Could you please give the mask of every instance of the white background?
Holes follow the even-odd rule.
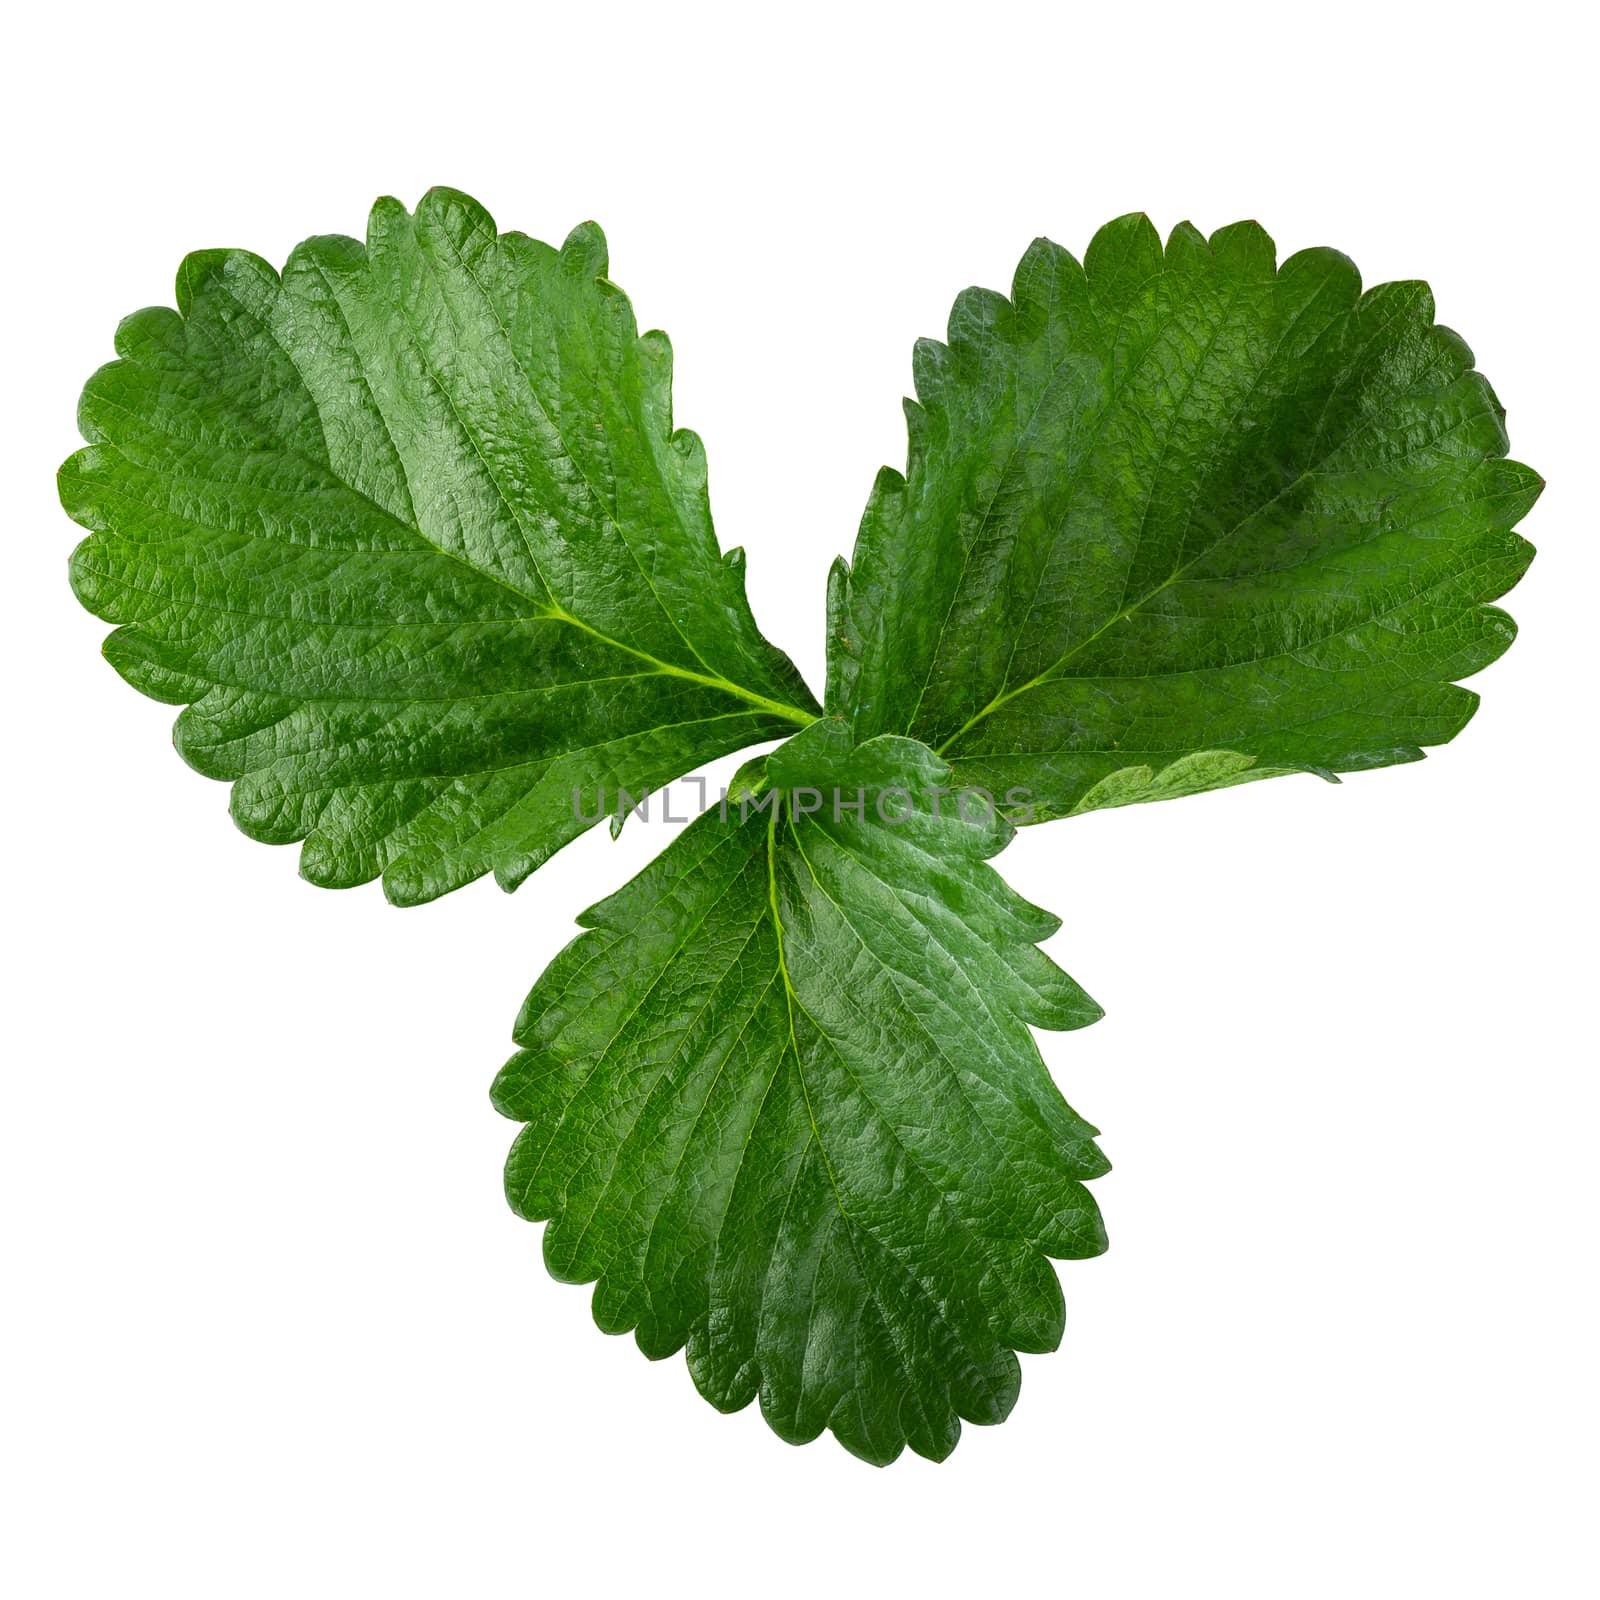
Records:
[[[1064,1594],[1122,1597],[1592,1596],[1596,1167],[1593,910],[1596,215],[1587,54],[1550,7],[1296,6],[1038,7],[565,8],[253,6],[62,8],[12,44],[5,298],[7,1056],[2,1138],[4,1588],[34,1597]],[[511,1128],[486,1102],[520,998],[585,904],[616,887],[665,841],[659,826],[588,834],[512,897],[485,881],[417,911],[299,882],[293,852],[250,844],[169,746],[170,713],[119,683],[64,581],[75,532],[54,501],[53,468],[75,446],[74,399],[126,310],[164,302],[185,249],[239,243],[278,261],[309,232],[357,232],[379,192],[413,202],[436,181],[472,191],[503,224],[554,240],[591,215],[609,230],[614,276],[678,349],[677,417],[706,438],[722,542],[745,544],[756,615],[820,687],[823,585],[881,462],[902,463],[911,347],[969,282],[1002,287],[1035,232],[1081,251],[1097,224],[1132,208],[1206,229],[1257,216],[1287,252],[1334,243],[1374,281],[1425,275],[1507,404],[1514,447],[1551,485],[1524,529],[1544,553],[1508,604],[1523,628],[1466,735],[1425,762],[1328,785],[1299,778],[1031,830],[1005,856],[1007,877],[1066,919],[1050,950],[1109,1010],[1100,1026],[1041,1044],[1067,1096],[1104,1130],[1109,1256],[1063,1268],[1069,1321],[1060,1353],[1025,1359],[1022,1401],[1005,1427],[969,1430],[950,1461],[869,1469],[825,1439],[792,1450],[749,1411],[722,1418],[696,1396],[679,1357],[655,1366],[591,1326],[585,1291],[554,1284],[498,1187]]]

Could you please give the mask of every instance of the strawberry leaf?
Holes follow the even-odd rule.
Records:
[[[1353,263],[1330,249],[1304,250],[1276,268],[1272,240],[1253,222],[1222,229],[1208,241],[1184,224],[1163,247],[1142,214],[1102,228],[1080,263],[1052,242],[1038,240],[1019,265],[1010,299],[973,289],[956,300],[946,342],[917,344],[907,474],[880,473],[859,533],[847,599],[833,627],[832,699],[861,737],[907,732],[949,758],[961,783],[1030,791],[1033,821],[1298,771],[1332,774],[1413,760],[1461,730],[1478,700],[1454,682],[1491,663],[1513,640],[1512,621],[1488,603],[1517,582],[1533,552],[1512,530],[1543,486],[1531,470],[1506,460],[1502,409],[1460,338],[1435,324],[1427,286],[1392,282],[1363,293]]]
[[[586,223],[557,250],[496,226],[467,196],[436,188],[411,215],[390,199],[373,208],[365,246],[343,237],[309,239],[281,273],[243,250],[190,255],[178,273],[178,310],[146,309],[122,322],[115,360],[89,380],[79,412],[87,447],[59,475],[66,510],[92,532],[72,557],[72,580],[84,605],[119,627],[105,653],[136,689],[187,708],[176,724],[177,748],[203,774],[233,782],[232,815],[248,835],[274,844],[303,840],[302,873],[315,883],[343,887],[382,875],[389,897],[402,904],[430,899],[491,870],[510,889],[583,828],[573,791],[647,792],[701,762],[807,723],[817,708],[790,662],[759,636],[744,596],[742,556],[720,554],[707,509],[705,453],[695,435],[671,426],[671,349],[662,333],[638,334],[627,298],[608,281],[604,236]]]
[[[697,1387],[724,1410],[759,1401],[774,1431],[797,1443],[827,1430],[868,1461],[949,1454],[963,1421],[1002,1421],[1018,1395],[1018,1352],[1054,1349],[1064,1316],[1052,1260],[1098,1254],[1106,1240],[1086,1183],[1108,1164],[1045,1070],[1030,1028],[1080,1028],[1100,1010],[1037,947],[1058,922],[1013,893],[987,863],[1027,821],[1306,771],[1324,776],[1411,760],[1460,731],[1477,700],[1455,682],[1497,658],[1514,629],[1490,603],[1517,582],[1533,552],[1513,531],[1543,483],[1509,460],[1500,405],[1420,283],[1362,288],[1345,257],[1313,249],[1282,264],[1256,224],[1159,239],[1142,215],[1103,228],[1080,263],[1041,239],[1019,266],[1010,300],[975,289],[957,299],[947,344],[918,344],[908,473],[879,475],[855,548],[828,583],[828,715],[753,624],[737,552],[721,555],[710,523],[700,442],[671,424],[669,345],[637,329],[591,224],[556,250],[496,227],[466,196],[435,189],[412,214],[380,200],[366,240],[309,239],[280,274],[244,251],[206,251],[183,262],[177,308],[132,315],[80,407],[87,446],[61,470],[63,504],[90,532],[71,568],[83,603],[118,626],[105,653],[143,693],[182,705],[176,743],[200,771],[233,782],[233,815],[254,838],[302,844],[302,872],[331,887],[382,877],[392,900],[424,901],[490,871],[511,888],[607,808],[752,741],[789,736],[631,883],[597,905],[527,998],[493,1100],[523,1126],[506,1165],[507,1197],[543,1234],[552,1273],[594,1286],[595,1320],[659,1357],[684,1349]]]
[[[496,1107],[526,1124],[506,1166],[507,1196],[521,1216],[547,1220],[544,1257],[557,1278],[595,1283],[594,1317],[609,1332],[633,1330],[644,1353],[661,1358],[685,1346],[696,1385],[720,1409],[739,1409],[759,1393],[764,1417],[783,1438],[800,1443],[828,1428],[855,1454],[885,1463],[904,1447],[941,1459],[956,1444],[961,1419],[1002,1421],[1018,1393],[1016,1350],[1052,1350],[1062,1334],[1062,1294],[1048,1259],[1093,1255],[1105,1247],[1098,1211],[1081,1182],[1107,1170],[1089,1127],[1065,1105],[1044,1067],[1027,1025],[1071,1029],[1096,1020],[1100,1010],[1034,946],[1058,921],[1016,897],[985,862],[1012,834],[1004,819],[935,794],[949,768],[915,741],[885,736],[851,751],[841,724],[816,723],[768,759],[741,802],[706,812],[633,882],[583,916],[584,932],[538,980],[516,1026],[520,1050],[495,1082]]]

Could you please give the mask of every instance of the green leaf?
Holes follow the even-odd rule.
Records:
[[[412,214],[380,200],[366,240],[310,239],[279,273],[244,251],[201,252],[182,264],[177,309],[135,313],[81,403],[85,448],[61,470],[63,504],[91,533],[72,559],[76,592],[117,628],[105,653],[143,693],[180,705],[178,748],[201,772],[233,782],[234,817],[254,838],[303,843],[302,872],[327,886],[382,878],[393,900],[423,901],[491,870],[511,888],[627,790],[635,798],[717,754],[803,730],[740,774],[732,804],[699,819],[632,883],[597,906],[527,998],[494,1103],[524,1126],[506,1167],[513,1208],[542,1222],[551,1271],[595,1286],[595,1319],[658,1357],[686,1348],[693,1380],[722,1409],[759,1399],[774,1430],[797,1443],[827,1429],[868,1461],[949,1454],[964,1420],[1001,1421],[1018,1394],[1018,1353],[1057,1345],[1064,1307],[1051,1260],[1096,1255],[1106,1240],[1086,1183],[1107,1164],[1045,1070],[1029,1027],[1083,1027],[1100,1011],[1037,947],[1058,922],[1012,893],[988,864],[1013,831],[976,785],[1033,821],[1300,771],[1333,774],[1413,759],[1459,730],[1477,701],[1456,684],[1510,644],[1511,622],[1488,603],[1516,583],[1533,552],[1512,532],[1543,484],[1506,459],[1501,407],[1418,283],[1361,288],[1342,255],[1308,250],[1282,265],[1254,223],[1160,242],[1143,216],[1109,224],[1079,263],[1045,240],[1023,258],[1010,300],[974,289],[957,300],[947,345],[918,345],[908,473],[880,475],[849,566],[830,577],[828,716],[750,617],[739,554],[718,551],[698,439],[672,427],[668,342],[637,330],[592,224],[555,250],[495,226],[466,196],[435,189]]]
[[[1461,730],[1478,701],[1454,683],[1498,658],[1514,637],[1511,619],[1487,604],[1517,582],[1533,552],[1512,530],[1543,486],[1535,473],[1506,459],[1502,409],[1459,337],[1433,323],[1433,299],[1423,283],[1387,283],[1363,294],[1353,263],[1330,249],[1305,250],[1275,269],[1273,242],[1254,222],[1223,229],[1207,241],[1185,223],[1163,248],[1141,214],[1108,224],[1079,262],[1048,240],[1037,240],[1019,265],[1010,299],[974,288],[956,300],[946,344],[917,344],[907,474],[881,473],[861,525],[847,597],[834,614],[830,699],[861,737],[906,732],[945,754],[961,783],[1031,791],[1032,821],[1303,770],[1331,775],[1415,759]]]
[[[961,1419],[1001,1421],[1018,1393],[1016,1352],[1054,1349],[1063,1328],[1061,1292],[1047,1257],[1087,1257],[1105,1248],[1098,1212],[1081,1182],[1107,1170],[1090,1128],[1064,1104],[1026,1026],[1074,1028],[1096,1020],[1100,1010],[1034,946],[1059,924],[1012,893],[986,862],[1012,835],[1005,820],[932,793],[949,769],[920,743],[886,735],[851,751],[842,725],[824,721],[776,752],[723,815],[709,810],[628,886],[584,915],[585,932],[553,962],[528,997],[515,1031],[522,1048],[495,1082],[496,1107],[526,1124],[507,1163],[507,1196],[521,1216],[548,1220],[544,1257],[557,1278],[595,1283],[594,1316],[606,1331],[634,1330],[642,1351],[659,1358],[686,1346],[695,1384],[719,1409],[737,1410],[758,1394],[771,1427],[795,1443],[830,1428],[847,1448],[873,1462],[891,1461],[905,1445],[938,1459],[955,1447]]]
[[[395,902],[425,901],[491,870],[510,889],[582,829],[573,791],[647,792],[704,761],[808,723],[817,707],[789,660],[760,637],[745,599],[741,553],[721,556],[710,521],[702,444],[671,424],[671,348],[662,333],[638,334],[628,299],[608,281],[604,236],[586,223],[558,250],[496,226],[467,196],[437,188],[410,215],[392,199],[374,206],[366,241],[314,237],[295,250],[282,274],[243,250],[191,254],[178,272],[178,308],[138,311],[118,328],[117,359],[89,380],[79,412],[87,447],[61,469],[62,503],[91,533],[72,558],[72,581],[85,606],[120,626],[104,647],[113,665],[144,694],[188,706],[175,727],[178,750],[203,774],[233,782],[232,815],[249,836],[276,844],[303,840],[302,873],[317,884],[345,887],[380,875]]]

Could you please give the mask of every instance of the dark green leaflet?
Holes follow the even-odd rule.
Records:
[[[188,708],[177,721],[178,748],[202,773],[234,781],[233,815],[253,838],[303,844],[304,875],[334,887],[382,876],[393,900],[423,901],[491,870],[510,888],[579,831],[573,789],[645,792],[711,758],[806,724],[817,708],[790,662],[759,636],[744,596],[741,555],[721,556],[709,519],[704,452],[695,435],[671,427],[671,351],[663,334],[638,335],[627,299],[607,281],[604,236],[585,224],[557,251],[518,234],[499,235],[484,210],[455,191],[433,190],[411,217],[393,200],[374,207],[365,246],[337,236],[306,241],[280,275],[245,251],[192,254],[178,274],[179,309],[136,312],[118,329],[118,359],[89,380],[79,413],[87,447],[61,470],[63,504],[92,534],[73,556],[74,586],[87,607],[121,626],[105,653],[136,688]]]
[[[1435,325],[1427,286],[1397,282],[1362,293],[1354,265],[1333,250],[1305,250],[1275,269],[1272,241],[1252,222],[1204,238],[1184,224],[1165,249],[1142,214],[1102,228],[1080,264],[1049,240],[1036,241],[1018,268],[1011,299],[972,289],[956,300],[946,344],[918,344],[908,474],[881,473],[861,528],[834,650],[837,700],[860,736],[904,731],[940,750],[965,782],[1032,791],[1036,820],[1294,771],[1341,772],[1412,760],[1461,729],[1477,702],[1454,682],[1494,661],[1514,637],[1510,618],[1487,604],[1517,582],[1533,551],[1511,531],[1543,486],[1536,473],[1507,460],[1501,408],[1458,337]]]
[[[684,1347],[700,1391],[725,1410],[760,1396],[765,1417],[785,1439],[808,1440],[827,1426],[852,1451],[880,1463],[911,1447],[938,1458],[955,1446],[960,1420],[1001,1421],[1017,1395],[1016,1350],[1054,1349],[1062,1330],[1062,1294],[1047,1257],[1091,1256],[1105,1247],[1098,1212],[1080,1181],[1106,1170],[1091,1129],[1063,1103],[1027,1027],[1073,1028],[1096,1020],[1100,1010],[1034,946],[1059,924],[1012,893],[985,861],[1012,833],[998,817],[964,820],[948,798],[935,818],[924,795],[949,774],[925,746],[891,737],[849,750],[842,726],[823,722],[766,761],[771,785],[813,785],[822,810],[797,817],[791,795],[765,787],[766,809],[708,811],[627,887],[584,915],[587,928],[535,985],[515,1030],[521,1049],[495,1084],[497,1107],[527,1124],[507,1163],[507,1194],[521,1215],[550,1220],[544,1256],[558,1278],[597,1282],[594,1315],[608,1331],[632,1330],[652,1357]],[[898,825],[876,820],[876,797],[898,786],[919,797],[914,811],[896,794],[886,804]],[[865,796],[865,819],[832,802]]]

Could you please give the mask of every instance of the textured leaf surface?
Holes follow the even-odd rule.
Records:
[[[85,448],[61,470],[62,501],[91,534],[72,559],[79,597],[118,627],[105,653],[146,694],[179,705],[178,748],[201,771],[233,782],[233,814],[255,838],[303,842],[302,871],[328,886],[382,878],[396,901],[425,900],[491,870],[510,888],[582,828],[573,793],[644,792],[729,749],[804,730],[744,772],[743,804],[702,817],[631,884],[597,906],[527,998],[494,1103],[521,1123],[505,1180],[558,1278],[594,1284],[595,1319],[659,1357],[684,1349],[701,1393],[725,1410],[759,1399],[774,1430],[797,1443],[827,1429],[867,1460],[949,1453],[965,1420],[999,1422],[1017,1398],[1018,1353],[1057,1345],[1064,1308],[1051,1260],[1097,1254],[1106,1240],[1085,1184],[1107,1164],[1048,1076],[1030,1030],[1092,1023],[1099,1009],[1036,948],[1057,921],[1013,894],[989,865],[1012,824],[954,797],[958,785],[1025,797],[1034,820],[1302,771],[1332,774],[1412,759],[1457,732],[1477,702],[1457,685],[1511,642],[1510,621],[1492,606],[1532,557],[1513,529],[1543,485],[1509,461],[1499,404],[1418,283],[1362,289],[1342,255],[1309,250],[1282,265],[1255,224],[1160,241],[1142,216],[1109,224],[1079,263],[1045,240],[1028,251],[1009,299],[974,289],[957,300],[947,344],[918,345],[908,473],[880,475],[853,556],[830,579],[828,717],[750,618],[738,552],[722,557],[711,526],[699,440],[671,426],[669,345],[637,330],[591,225],[556,250],[496,227],[472,200],[437,189],[412,214],[380,201],[366,239],[313,238],[278,272],[239,250],[191,255],[178,275],[178,309],[137,312],[81,402]]]
[[[1493,662],[1514,637],[1510,618],[1487,604],[1517,582],[1533,551],[1511,531],[1543,486],[1534,472],[1507,460],[1501,408],[1461,340],[1436,324],[1426,285],[1394,282],[1363,293],[1353,263],[1330,249],[1305,250],[1276,269],[1271,239],[1253,222],[1223,229],[1208,241],[1183,224],[1165,247],[1142,214],[1108,224],[1079,262],[1044,239],[1023,257],[1010,298],[972,289],[956,300],[946,343],[918,343],[907,474],[881,473],[860,529],[846,603],[834,617],[833,699],[862,737],[907,732],[948,756],[961,782],[1032,790],[1036,820],[1305,769],[1330,774],[1410,760],[1460,731],[1477,699],[1454,682]]]
[[[1090,1129],[1059,1097],[1026,1025],[1070,1029],[1097,1019],[1099,1009],[1035,947],[1058,922],[1015,896],[985,861],[1010,837],[1010,825],[927,799],[949,770],[921,744],[888,736],[849,752],[841,726],[820,722],[767,760],[766,809],[708,811],[627,887],[586,914],[584,932],[539,979],[516,1025],[520,1050],[494,1086],[498,1109],[526,1124],[507,1163],[507,1194],[520,1215],[549,1220],[543,1250],[556,1277],[595,1284],[595,1319],[658,1358],[686,1346],[693,1379],[712,1404],[732,1411],[757,1395],[774,1430],[798,1443],[829,1427],[852,1452],[882,1463],[910,1446],[937,1459],[955,1446],[961,1419],[1001,1421],[1017,1396],[1017,1351],[1053,1349],[1063,1329],[1061,1292],[1047,1257],[1084,1257],[1105,1248],[1098,1212],[1081,1182],[1106,1170]],[[832,804],[835,788],[867,804],[865,819]]]
[[[706,760],[805,724],[816,706],[788,660],[759,637],[745,599],[740,555],[720,555],[708,512],[704,451],[695,435],[671,426],[671,349],[661,333],[638,334],[628,300],[608,281],[604,238],[592,224],[577,228],[559,251],[496,227],[480,206],[454,191],[432,190],[412,216],[390,199],[373,208],[365,246],[340,236],[308,239],[279,274],[258,257],[235,249],[188,256],[178,274],[178,310],[142,310],[120,326],[116,360],[89,380],[79,412],[87,447],[61,469],[63,504],[92,534],[73,555],[73,582],[85,606],[120,626],[105,653],[135,688],[187,708],[176,724],[177,747],[200,772],[233,782],[232,813],[247,834],[274,843],[304,840],[302,870],[313,882],[340,887],[382,875],[393,900],[423,901],[491,870],[510,888],[579,831],[572,791],[623,786],[640,795]]]

